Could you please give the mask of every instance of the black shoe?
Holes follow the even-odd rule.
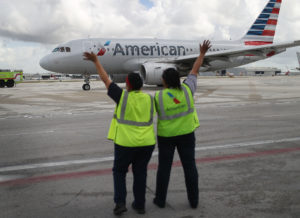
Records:
[[[119,203],[118,205],[117,203],[113,211],[115,215],[121,215],[122,213],[127,211],[127,209],[124,203]]]
[[[190,202],[190,204],[191,208],[196,209],[198,206],[198,202]]]
[[[159,207],[160,208],[165,208],[165,203],[160,202],[160,201],[155,198],[153,199],[153,203]]]
[[[132,208],[139,214],[145,214],[145,209],[143,208],[138,208],[136,207],[134,201],[132,204]]]

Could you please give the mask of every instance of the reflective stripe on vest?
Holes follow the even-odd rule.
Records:
[[[191,107],[191,103],[188,92],[185,86],[181,85],[183,86],[181,86],[184,92],[188,107],[188,110],[184,112],[179,113],[174,115],[166,115],[166,113],[164,109],[163,98],[163,91],[160,91],[159,94],[159,98],[160,112],[159,116],[158,116],[160,120],[171,120],[177,118],[182,117],[194,112],[194,108]]]
[[[123,101],[122,104],[120,118],[117,118],[117,114],[114,114],[114,118],[116,119],[118,123],[123,124],[131,125],[136,126],[148,126],[152,125],[153,121],[153,111],[154,113],[153,97],[150,95],[149,95],[151,102],[150,120],[147,122],[139,122],[127,120],[124,119],[125,115],[125,111],[127,103],[128,97],[128,92],[126,91],[124,91]]]

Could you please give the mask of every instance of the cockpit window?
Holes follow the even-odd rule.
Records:
[[[58,52],[59,50],[59,48],[55,48],[52,52]]]
[[[59,47],[55,48],[52,52],[71,52],[71,48],[69,47]]]

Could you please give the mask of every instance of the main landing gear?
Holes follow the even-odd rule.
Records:
[[[89,82],[90,78],[90,74],[84,74],[84,80],[85,84],[83,84],[82,89],[85,91],[89,91],[90,89],[90,83],[89,85],[90,81]]]

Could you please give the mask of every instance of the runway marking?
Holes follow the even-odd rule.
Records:
[[[109,157],[97,158],[81,160],[74,160],[48,163],[29,164],[25,165],[21,165],[4,167],[0,168],[0,172],[5,172],[16,171],[33,169],[42,168],[56,167],[63,166],[73,165],[80,164],[99,163],[103,162],[112,161],[114,160],[114,157],[112,156]]]
[[[78,160],[73,160],[56,162],[42,163],[33,164],[21,165],[13,166],[1,167],[0,169],[0,173],[5,172],[17,171],[33,169],[44,168],[75,165],[82,164],[101,163],[115,160],[113,156],[108,156],[110,157],[97,158]],[[295,137],[297,138],[290,138],[275,140],[268,140],[252,142],[241,143],[229,144],[212,146],[198,147],[195,148],[196,151],[210,150],[219,149],[224,149],[233,148],[244,147],[260,145],[266,144],[270,144],[287,142],[300,141],[300,137]],[[157,156],[159,152],[153,152],[152,156]]]
[[[30,184],[42,182],[53,181],[65,179],[70,179],[91,176],[98,176],[111,174],[112,172],[111,168],[106,169],[96,170],[89,171],[77,172],[50,175],[44,176],[40,176],[28,178],[15,179],[13,180],[0,182],[0,186],[3,185],[10,185],[8,186],[17,185]],[[272,155],[287,153],[293,152],[300,151],[300,147],[295,148],[289,148],[269,150],[257,152],[247,153],[243,153],[230,155],[211,157],[200,158],[196,159],[196,163],[215,162],[225,160],[243,159],[244,158],[256,157]],[[156,170],[159,164],[153,163],[148,165],[148,170]],[[181,161],[174,161],[171,167],[177,167],[182,166]]]
[[[300,137],[297,137],[293,138],[289,138],[274,140],[266,140],[253,142],[237,143],[233,144],[219,145],[214,146],[198,147],[195,148],[196,151],[205,150],[210,150],[222,148],[228,148],[245,147],[258,145],[269,144],[273,144],[278,143],[289,142],[300,141]]]
[[[48,130],[46,131],[42,131],[30,132],[26,132],[14,133],[2,134],[0,135],[1,137],[6,136],[14,136],[27,135],[40,134],[44,134],[56,132],[53,130]]]

